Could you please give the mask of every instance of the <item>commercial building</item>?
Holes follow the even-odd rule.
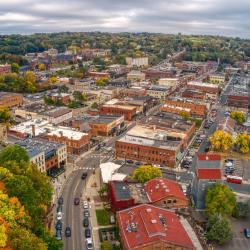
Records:
[[[133,87],[129,88],[125,88],[120,91],[120,97],[139,97],[146,96],[147,94],[147,92],[145,88],[139,87]]]
[[[216,99],[218,94],[220,90],[218,85],[217,84],[207,83],[195,81],[190,81],[192,82],[188,82],[186,88],[187,86],[187,89],[199,90],[204,92],[205,94],[206,92],[206,98],[209,99]]]
[[[226,78],[225,79],[225,74],[220,74],[222,75],[216,74],[211,74],[213,75],[209,75],[209,80],[211,83],[218,84],[224,83]]]
[[[125,105],[113,104],[105,104],[100,107],[100,114],[107,115],[114,115],[119,116],[117,115],[124,116],[124,120],[131,121],[136,115],[136,107],[134,106]]]
[[[53,106],[46,105],[42,103],[33,103],[31,104],[17,109],[16,108],[14,112],[16,116],[19,116],[26,119],[45,119],[52,123],[56,125],[61,123],[69,119],[73,116],[72,110],[65,107],[58,107],[56,108]]]
[[[198,117],[205,117],[206,115],[207,109],[205,104],[200,104],[184,101],[167,100],[163,106],[161,107],[161,111],[166,112],[178,114],[180,114],[184,112],[191,115],[191,116]]]
[[[141,72],[142,71],[133,70],[127,74],[127,79],[133,81],[144,81],[145,79],[145,73]]]
[[[37,139],[33,139],[29,138],[21,141],[18,141],[16,144],[24,148],[27,152],[30,158],[30,161],[36,165],[41,172],[45,172],[50,175],[59,170],[60,169],[64,168],[67,163],[67,150],[66,145],[54,142],[52,142],[45,140]]]
[[[124,250],[145,250],[156,249],[163,250],[168,249],[179,250],[177,249],[186,250],[196,249],[195,248],[186,230],[177,215],[174,213],[165,209],[146,204],[144,204],[117,212],[117,221],[119,226],[121,239]]]
[[[138,161],[142,162],[146,164],[159,164],[171,167],[175,166],[177,156],[181,151],[183,143],[183,139],[187,136],[183,133],[179,133],[165,130],[165,129],[158,128],[155,126],[141,125],[137,125],[127,132],[125,136],[116,141],[116,158],[124,159],[129,159]]]
[[[172,89],[176,89],[180,82],[179,78],[162,78],[160,79],[159,79],[158,83],[160,84],[158,85],[168,86],[172,88]]]
[[[88,72],[87,75],[88,77],[97,79],[102,78],[110,78],[110,74],[107,72],[100,72],[90,71],[92,72]]]
[[[50,141],[61,143],[67,145],[67,153],[74,154],[78,155],[88,150],[89,148],[90,134],[77,131],[71,128],[66,127],[62,126],[55,126],[51,124],[46,120],[42,119],[35,119],[10,127],[9,132],[8,130],[8,135],[19,138],[31,138],[37,137],[46,139]]]
[[[23,104],[23,96],[21,94],[5,92],[0,92],[0,107],[4,107],[11,108],[17,106],[19,106]]]
[[[182,97],[185,98],[192,99],[196,99],[205,100],[206,98],[206,93],[203,92],[203,91],[192,89],[185,89],[181,94]]]
[[[146,79],[157,80],[161,78],[168,78],[173,77],[175,76],[175,72],[174,71],[170,69],[171,70],[163,70],[151,68],[148,69],[143,71],[145,73],[145,77]]]
[[[11,65],[9,64],[1,64],[0,67],[0,75],[2,75],[6,74],[11,73]]]
[[[137,57],[139,58],[126,57],[126,64],[130,66],[144,67],[148,66],[148,57]]]
[[[6,142],[7,140],[7,129],[5,124],[0,124],[0,142]]]
[[[167,86],[152,85],[148,88],[147,93],[147,95],[152,97],[155,98],[162,100],[166,100],[168,95],[171,93],[171,87]]]
[[[164,178],[158,178],[151,180],[144,184],[139,183],[135,182],[130,182],[129,180],[121,181],[109,181],[109,196],[111,200],[112,208],[114,211],[118,211],[137,205],[141,204],[150,203],[153,205],[164,208],[173,209],[175,210],[180,208],[184,208],[188,207],[188,199],[187,199],[178,183]]]
[[[64,93],[52,93],[47,96],[49,97],[55,102],[61,103],[64,104],[68,104],[70,101],[70,94]]]
[[[221,183],[222,181],[221,166],[221,159],[220,155],[214,154],[198,154],[196,164],[195,163],[196,169],[195,176],[192,185],[192,193],[193,199],[197,209],[205,209],[205,199],[206,193],[208,188],[212,186],[216,183]]]

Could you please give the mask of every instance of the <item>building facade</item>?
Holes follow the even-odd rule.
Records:
[[[23,96],[20,94],[4,92],[0,92],[0,107],[4,107],[11,108],[17,106],[21,106],[23,103]]]

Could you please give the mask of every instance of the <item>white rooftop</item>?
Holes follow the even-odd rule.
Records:
[[[101,174],[103,182],[103,183],[107,183],[112,180],[123,180],[127,177],[126,176],[125,174],[116,173],[116,169],[117,171],[121,166],[121,165],[113,163],[114,162],[108,162],[100,164]]]
[[[217,85],[210,83],[203,82],[197,81],[191,81],[186,84],[188,85],[203,86],[207,87],[216,88],[218,89],[218,85]]]

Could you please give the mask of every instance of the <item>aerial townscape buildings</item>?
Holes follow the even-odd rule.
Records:
[[[27,216],[40,218],[49,235],[61,246],[54,250],[69,250],[84,249],[165,250],[222,249],[217,247],[224,244],[233,250],[238,244],[250,250],[248,236],[250,200],[250,57],[244,56],[239,62],[239,54],[234,61],[212,57],[198,56],[207,42],[199,43],[197,37],[179,35],[165,39],[161,34],[113,34],[93,32],[84,34],[64,33],[62,37],[72,35],[66,42],[56,42],[53,46],[49,44],[34,51],[30,49],[23,54],[18,54],[20,65],[1,59],[0,72],[0,159],[1,168],[0,196],[13,189],[8,195],[16,198],[21,202],[31,202],[34,210],[27,210]],[[42,194],[33,197],[36,204],[39,200],[41,204],[34,205],[30,194],[37,190]],[[230,46],[218,37],[220,46]],[[163,44],[173,42],[170,50]],[[37,238],[39,229],[32,227]],[[0,208],[0,217],[6,222]],[[37,224],[33,217],[31,225]],[[126,44],[119,47],[124,39]],[[30,207],[25,203],[23,209]],[[20,248],[2,248],[15,250]],[[212,50],[218,49],[214,44]]]

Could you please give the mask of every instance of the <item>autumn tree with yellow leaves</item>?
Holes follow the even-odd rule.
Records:
[[[217,151],[221,151],[223,152],[227,151],[231,149],[233,145],[233,137],[228,133],[222,130],[218,130],[214,132],[214,133],[209,139],[210,142],[213,150]]]

